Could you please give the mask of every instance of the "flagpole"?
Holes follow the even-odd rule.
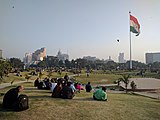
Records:
[[[130,44],[130,66],[129,67],[131,71],[132,69],[132,58],[131,45],[131,32],[129,27],[129,32]],[[129,26],[131,25],[130,17],[131,13],[129,10],[129,19],[130,23],[129,21],[130,25]]]

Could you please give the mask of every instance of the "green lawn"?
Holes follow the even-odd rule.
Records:
[[[8,77],[4,77],[3,81],[2,82],[2,83],[6,83],[10,82],[14,80],[14,82],[26,80],[25,79],[22,75],[22,77],[15,76],[17,75],[14,73],[10,73],[9,72]]]
[[[117,79],[123,76],[119,75],[111,74],[90,74],[89,78],[88,76],[87,78],[86,74],[81,74],[83,75],[77,76],[75,77],[76,81],[81,82],[79,83],[88,84],[86,83],[91,82],[92,85],[103,84],[110,84],[114,83],[115,80],[119,80]]]
[[[2,96],[0,96],[0,120],[159,120],[160,118],[160,101],[158,100],[136,95],[126,94],[118,94],[108,93],[108,101],[106,102],[100,101],[96,101],[92,99],[92,94],[94,93],[86,93],[85,91],[81,91],[81,93],[77,93],[75,97],[71,100],[70,100],[51,98],[51,92],[48,90],[37,90],[36,88],[32,87],[34,83],[25,83],[24,85],[25,89],[22,94],[27,94],[29,97],[29,104],[30,108],[26,111],[18,112],[6,111],[2,109]],[[7,88],[2,90],[1,89],[1,93],[5,93],[9,88]]]

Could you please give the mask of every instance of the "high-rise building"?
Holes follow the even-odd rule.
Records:
[[[23,61],[24,61],[24,64],[31,64],[32,62],[32,53],[26,53]]]
[[[118,60],[119,63],[125,63],[126,61],[124,58],[124,53],[119,53]]]
[[[145,54],[146,60],[146,64],[157,62],[160,62],[160,52],[156,52],[158,53],[147,53]]]
[[[2,58],[2,50],[0,48],[0,58]]]
[[[43,60],[46,56],[46,48],[42,48],[37,50],[33,53],[26,53],[25,56],[23,60],[25,64],[25,65],[29,65],[33,63],[38,63],[38,62]]]
[[[62,54],[60,50],[59,49],[57,56],[56,56],[58,59],[63,61],[64,62],[67,58],[69,61],[69,55],[67,54]]]
[[[32,61],[42,61],[46,56],[46,48],[42,48],[37,50],[32,54]]]

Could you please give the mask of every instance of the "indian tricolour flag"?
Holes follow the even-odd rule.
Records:
[[[139,25],[138,21],[134,16],[130,15],[130,31],[137,34],[136,36],[138,36],[140,33],[140,23]]]

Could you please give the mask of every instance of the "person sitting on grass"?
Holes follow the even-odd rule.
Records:
[[[85,86],[86,92],[91,92],[92,88],[90,84],[90,82],[87,82],[89,83]]]
[[[15,88],[10,89],[5,95],[3,99],[3,108],[10,109],[15,109],[16,107],[17,102],[19,94],[18,96],[18,93],[22,91],[23,91],[24,87],[21,85],[22,86],[18,86]]]
[[[45,88],[46,90],[50,90],[51,88],[51,81],[50,83],[49,79],[46,79],[44,82],[46,87]]]
[[[71,90],[72,88],[73,93],[77,92],[76,91],[76,89],[73,83],[69,81],[70,83],[69,82],[70,86]]]
[[[57,81],[54,81],[52,78],[51,81],[51,91],[52,93],[57,84]]]
[[[37,78],[34,83],[34,86],[37,87],[38,87],[40,80],[39,82],[39,78]]]
[[[68,83],[69,78],[68,74],[66,72],[66,76],[65,74],[64,78]]]
[[[53,88],[52,97],[55,98],[61,98],[62,86],[61,82],[58,82],[54,89]]]
[[[81,84],[79,82],[76,87],[78,93],[79,92],[80,94],[80,90],[82,90]]]
[[[64,85],[66,86],[63,86],[62,90],[62,94],[61,94],[63,99],[71,99],[75,96],[74,95],[72,88],[70,88],[71,82],[66,82],[68,83]]]
[[[100,89],[96,90],[93,94],[93,99],[96,100],[107,101],[107,98],[106,87],[102,87],[102,89]]]

